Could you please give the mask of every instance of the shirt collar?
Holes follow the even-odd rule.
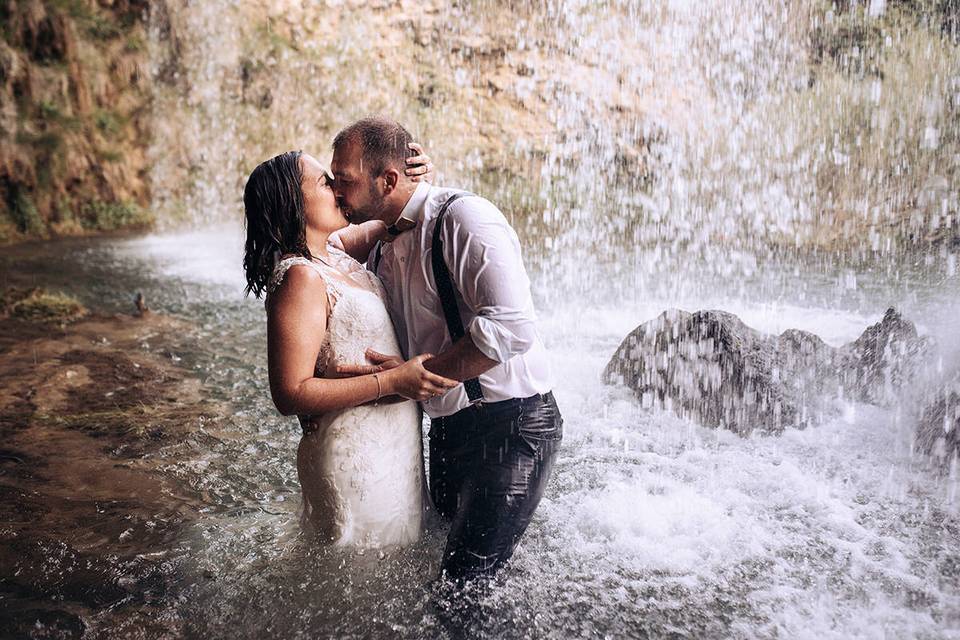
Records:
[[[423,217],[424,207],[432,185],[421,180],[402,211],[400,217],[419,223]]]

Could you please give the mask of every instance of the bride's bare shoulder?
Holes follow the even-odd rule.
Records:
[[[266,301],[268,307],[281,306],[297,306],[303,304],[313,306],[319,304],[326,305],[326,284],[324,279],[313,267],[306,263],[295,263],[286,266],[279,273],[275,274],[275,282],[267,296]]]

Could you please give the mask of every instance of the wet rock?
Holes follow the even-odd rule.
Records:
[[[948,462],[955,454],[960,453],[960,371],[957,371],[921,400],[921,407],[918,417],[915,435],[915,446],[918,451],[932,456],[942,462]]]
[[[814,335],[796,331],[785,333],[782,340],[763,334],[747,326],[734,315],[720,311],[702,311],[695,313],[671,310],[634,330],[621,345],[607,366],[603,378],[608,382],[620,382],[635,390],[646,405],[661,404],[706,426],[727,428],[743,434],[757,428],[778,432],[786,426],[803,426],[816,409],[811,402],[820,395],[807,388],[811,385],[829,383],[816,373],[830,367],[823,356],[830,349]]]
[[[885,314],[880,322],[866,329],[858,339],[844,348],[854,360],[852,387],[858,400],[872,404],[887,405],[895,401],[899,390],[919,373],[919,369],[929,354],[931,344],[929,340],[919,337],[915,325],[891,308]]]
[[[672,309],[630,333],[608,363],[603,375],[605,382],[626,385],[640,396],[645,406],[662,405],[709,427],[725,428],[743,434],[757,430],[777,433],[788,427],[803,427],[820,422],[836,411],[839,397],[879,404],[889,401],[918,368],[929,348],[928,340],[918,337],[914,326],[891,308],[880,323],[870,326],[856,342],[834,349],[812,333],[794,329],[773,337],[746,326],[736,315],[721,311],[702,311],[691,313]]]

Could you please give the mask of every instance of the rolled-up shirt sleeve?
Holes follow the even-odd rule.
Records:
[[[455,285],[473,316],[467,323],[465,329],[478,349],[491,360],[502,363],[531,349],[537,339],[536,320],[529,280],[523,264],[518,237],[501,212],[490,202],[478,197],[466,197],[452,204],[445,217],[442,231],[444,256]]]

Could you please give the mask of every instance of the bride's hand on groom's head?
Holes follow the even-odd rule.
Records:
[[[406,159],[407,166],[404,173],[414,181],[432,182],[434,168],[430,157],[424,151],[420,144],[412,142],[408,144],[409,149],[417,154]]]

